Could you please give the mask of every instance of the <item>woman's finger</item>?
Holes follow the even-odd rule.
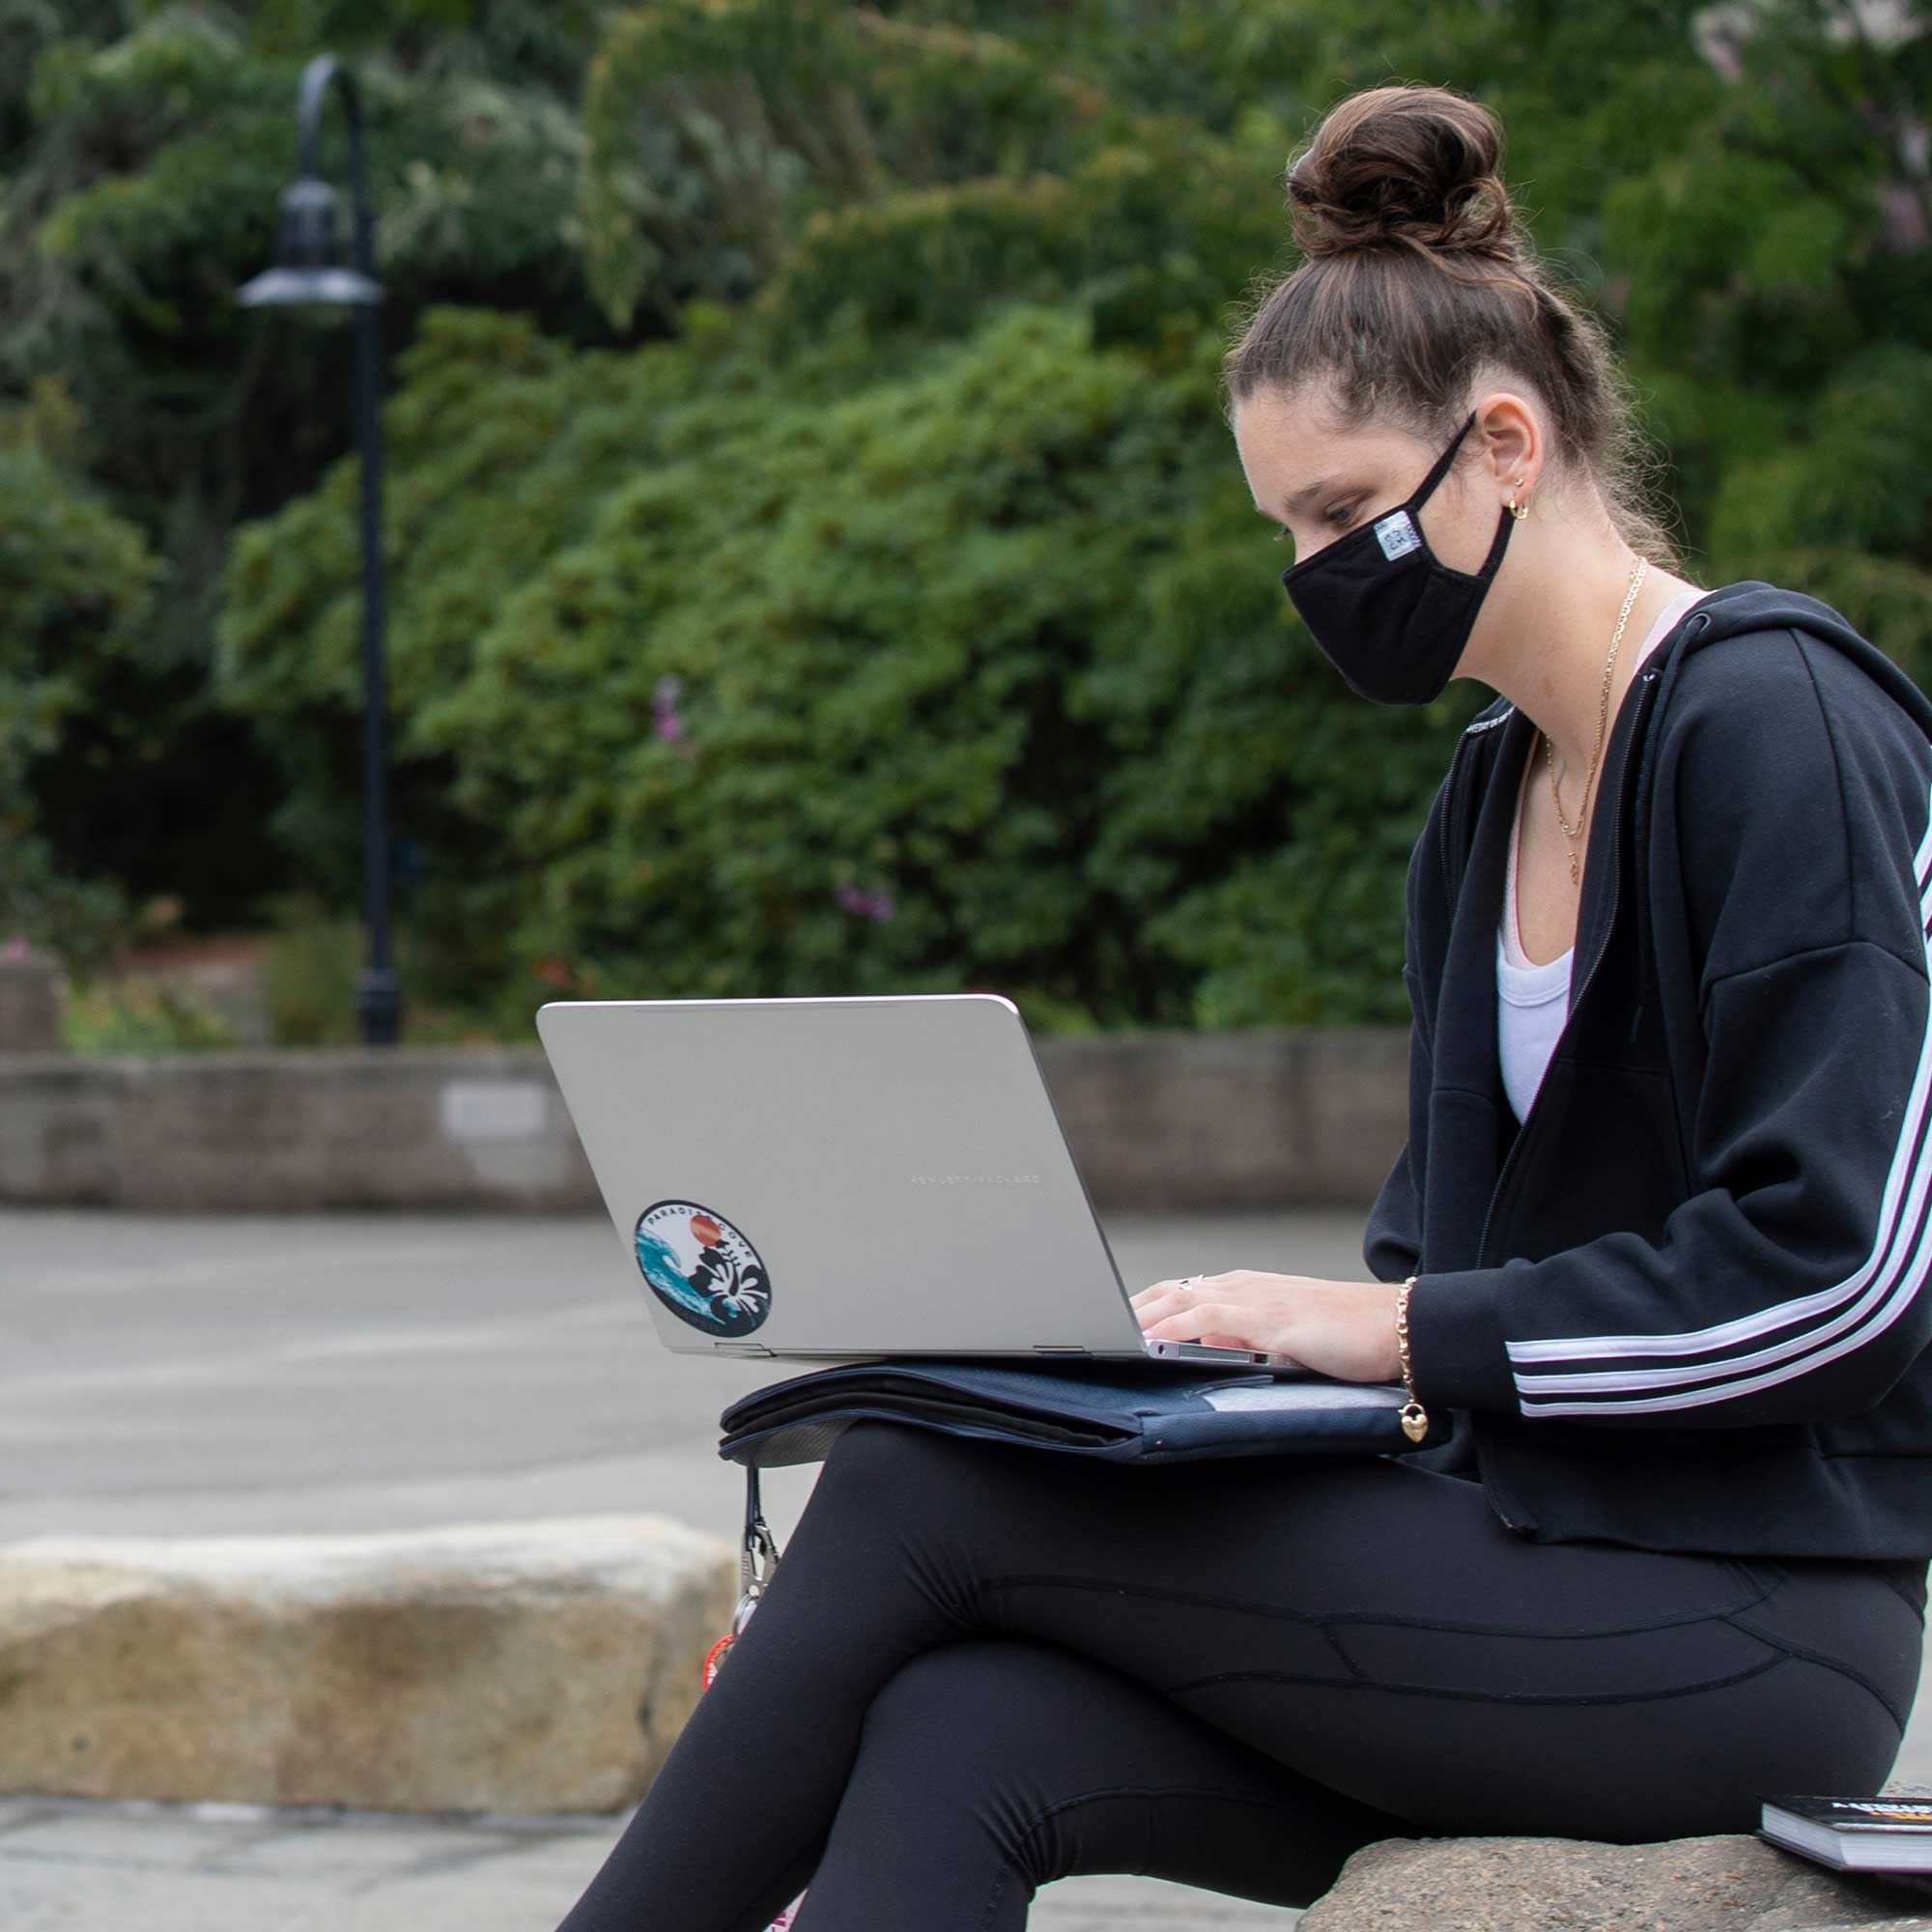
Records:
[[[1136,1306],[1152,1297],[1168,1293],[1189,1293],[1221,1277],[1195,1276],[1161,1280],[1130,1296],[1130,1302]]]
[[[1214,1301],[1204,1301],[1197,1306],[1192,1305],[1144,1326],[1144,1333],[1152,1336],[1168,1330],[1167,1339],[1195,1339],[1201,1335],[1205,1324],[1212,1318],[1223,1318],[1232,1315],[1238,1319],[1241,1311],[1228,1304]]]

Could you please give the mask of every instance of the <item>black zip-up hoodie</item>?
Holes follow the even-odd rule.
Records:
[[[1932,1544],[1932,698],[1823,601],[1750,579],[1704,593],[1645,660],[1619,703],[1602,756],[1584,863],[1567,1021],[1520,1127],[1502,1085],[1496,1028],[1496,939],[1517,784],[1538,726],[1500,696],[1463,732],[1407,867],[1405,979],[1412,1007],[1407,1140],[1370,1212],[1362,1254],[1378,1280],[1419,1275],[1407,1310],[1415,1391],[1447,1439],[1404,1459],[1479,1480],[1502,1521],[1534,1541],[1599,1539],[1658,1550],[1889,1559],[1921,1605]]]

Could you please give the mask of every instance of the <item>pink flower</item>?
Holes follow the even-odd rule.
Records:
[[[877,921],[889,920],[895,916],[895,904],[891,895],[867,893],[848,882],[840,883],[836,889],[835,897],[843,908],[857,916],[869,917]]]
[[[675,673],[666,673],[657,680],[653,696],[654,726],[656,734],[662,741],[674,742],[686,737],[688,729],[676,711],[676,702],[681,687],[681,681]]]

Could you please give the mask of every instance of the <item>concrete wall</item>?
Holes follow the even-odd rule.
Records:
[[[600,1205],[592,1178],[541,1048],[262,1051],[93,1058],[61,1053],[0,1055],[0,1202],[18,1205],[96,1205],[185,1211],[285,1211],[341,1208],[590,1209]],[[1358,1208],[1372,1201],[1406,1137],[1406,1029],[1346,1028],[1039,1039],[1036,1047],[1069,1144],[1097,1206],[1154,1210],[1329,1203]]]
[[[0,1053],[58,1051],[61,1045],[61,996],[58,965],[49,955],[30,950],[23,942],[16,939],[0,941]]]

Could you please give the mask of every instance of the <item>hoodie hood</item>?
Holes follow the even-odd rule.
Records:
[[[1741,635],[1798,629],[1842,652],[1914,719],[1932,744],[1932,701],[1892,660],[1862,637],[1839,612],[1817,597],[1749,578],[1703,593],[1651,652],[1619,704],[1599,777],[1598,798],[1613,797],[1620,808],[1608,813],[1593,810],[1570,995],[1572,1009],[1608,933],[1620,897],[1614,864],[1609,890],[1599,890],[1609,856],[1600,845],[1616,839],[1620,823],[1629,824],[1633,853],[1644,852],[1653,757],[1665,730],[1670,701],[1689,664],[1708,645]],[[1486,876],[1477,881],[1480,902],[1500,904],[1507,828],[1482,841],[1480,818],[1489,803],[1507,820],[1515,810],[1515,781],[1539,727],[1509,699],[1500,696],[1466,725],[1436,801],[1437,839],[1447,909],[1457,904],[1470,859],[1487,861]],[[1646,919],[1643,891],[1633,894],[1639,924]],[[1478,952],[1482,974],[1492,971],[1486,945]],[[1509,776],[1500,792],[1492,781],[1499,771]]]
[[[1698,650],[1713,642],[1741,634],[1798,628],[1844,652],[1918,722],[1928,742],[1932,742],[1932,700],[1883,652],[1858,633],[1835,609],[1814,597],[1759,580],[1744,580],[1707,592],[1692,605],[1647,661],[1645,669],[1658,671],[1658,688],[1638,755],[1634,785],[1636,848],[1641,851],[1649,756],[1681,671]]]

